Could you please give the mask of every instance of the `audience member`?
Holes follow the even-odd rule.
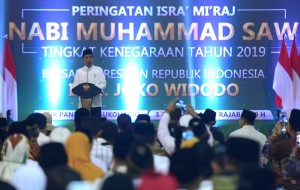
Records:
[[[233,189],[237,189],[238,187],[239,174],[241,169],[245,167],[259,167],[259,156],[260,148],[258,142],[250,139],[238,137],[230,137],[226,143],[226,147],[221,146],[215,149],[215,154],[218,150],[219,158],[217,163],[214,157],[213,162],[215,165],[220,166],[221,171],[214,173],[216,174],[212,177],[214,190]]]
[[[28,140],[24,135],[20,134],[14,134],[9,136],[8,137],[4,143],[5,151],[3,157],[3,159],[0,163],[0,180],[8,182],[10,182],[13,174],[19,167],[25,164],[28,157],[29,151],[29,145]]]
[[[82,179],[90,181],[93,181],[104,176],[104,172],[97,166],[91,161],[90,153],[91,145],[91,141],[87,135],[81,132],[73,132],[68,138],[65,145],[66,151],[68,158],[68,165],[73,169],[80,174]]]
[[[211,162],[212,170],[213,168],[213,173],[216,175],[223,173],[226,171],[226,162],[227,156],[226,145],[224,144],[218,144],[213,147],[213,157]]]
[[[48,132],[47,131],[47,119],[43,114],[39,113],[31,113],[27,118],[27,120],[29,120],[33,122],[38,125],[37,126],[39,131],[39,134],[37,138],[37,142],[39,146],[41,146],[46,143],[50,142],[50,139],[48,135],[47,137]]]
[[[81,181],[71,181],[71,182],[67,184],[66,190],[91,190],[96,189],[93,183],[83,180]]]
[[[134,138],[132,133],[128,131],[129,132],[124,132],[117,135],[114,141],[113,150],[113,163],[111,169],[112,172],[118,172],[125,173],[127,172],[126,159],[127,156],[129,152],[130,148],[134,142]]]
[[[90,149],[91,147],[92,149],[93,140],[93,136],[92,131],[93,131],[92,129],[85,126],[84,126],[85,121],[88,121],[89,124],[91,120],[91,118],[95,118],[95,116],[87,116],[89,117],[82,118],[82,123],[81,127],[76,129],[77,132],[81,132],[85,134],[88,138],[91,145]],[[103,162],[100,158],[94,157],[96,156],[91,155],[91,148],[90,150],[90,156],[92,163],[96,165],[98,167],[104,172],[102,173],[106,173],[107,171],[108,166],[106,165],[104,161]],[[99,121],[98,119],[97,121]]]
[[[117,124],[113,123],[115,122],[109,121],[105,121],[101,123],[102,129],[102,131],[100,135],[102,139],[104,139],[108,145],[112,145],[114,140],[118,133],[118,129]]]
[[[201,177],[202,177],[201,181],[199,185],[199,190],[202,190],[213,189],[213,184],[212,180],[213,174],[213,170],[211,164],[213,157],[213,150],[211,146],[206,142],[208,141],[200,141],[200,142],[195,144],[194,147],[198,152],[200,160],[201,170]]]
[[[3,144],[8,135],[8,125],[6,119],[7,118],[0,118],[0,151],[3,146]],[[0,162],[2,159],[2,157],[0,157]]]
[[[142,174],[141,178],[141,182],[138,188],[138,190],[152,190],[156,189],[171,190],[177,190],[179,186],[177,180],[174,176],[169,174],[165,175],[160,173],[157,173],[153,171],[149,171]]]
[[[97,156],[106,163],[106,165],[110,168],[112,163],[113,151],[113,144],[114,140],[118,134],[118,129],[117,125],[113,122],[109,121],[105,121],[101,123],[101,132],[99,137],[97,140],[99,146],[97,147],[95,147],[93,146],[92,152],[93,150],[92,154],[94,153],[95,156]]]
[[[90,154],[93,161],[95,164],[95,160],[104,164],[99,165],[101,169],[105,172],[109,169],[112,163],[112,145],[114,137],[116,136],[118,132],[117,125],[110,121],[99,122],[101,121],[97,117],[91,116],[89,116],[82,119],[82,124],[81,128],[91,131],[92,139],[92,148]]]
[[[125,114],[120,114],[117,118],[117,123],[119,128],[119,132],[127,132],[125,131],[130,130],[130,126],[132,123],[131,117],[127,114],[123,113]]]
[[[269,162],[272,168],[275,173],[276,179],[276,185],[281,186],[286,189],[300,189],[300,173],[298,169],[300,166],[300,148],[298,141],[299,139],[297,134],[300,129],[300,109],[292,109],[288,122],[285,124],[278,121],[275,126],[273,130],[273,134],[268,138],[270,142],[269,149]],[[282,134],[282,129],[284,126],[286,129],[286,133]]]
[[[55,128],[53,124],[52,123],[52,115],[48,112],[43,112],[43,114],[46,118],[47,123],[46,126],[47,134],[45,135],[49,136],[52,130]]]
[[[210,138],[211,135],[210,134],[208,131],[206,126],[201,119],[197,118],[193,118],[189,123],[189,128],[192,130],[194,135],[200,142],[204,142],[208,144],[210,142],[208,142]]]
[[[215,127],[216,123],[216,112],[211,109],[207,108],[202,115],[202,113],[198,114],[205,124],[207,128],[210,135],[212,135],[213,138],[211,138],[210,141],[213,139],[213,143],[211,144],[215,145],[220,143],[224,143],[225,142],[225,138],[223,133],[217,128],[219,127]]]
[[[12,185],[16,187],[17,190],[40,190],[45,189],[46,185],[47,178],[43,170],[39,165],[35,163],[36,164],[27,164],[22,166],[15,171],[12,176],[11,181]]]
[[[202,178],[201,173],[201,163],[200,165],[201,160],[197,150],[196,148],[184,148],[186,149],[181,149],[173,153],[171,157],[170,170],[170,174],[174,175],[177,179],[179,183],[179,189],[189,189],[193,190],[198,189],[198,187],[200,183]]]
[[[157,135],[161,143],[165,149],[170,156],[174,151],[179,149],[181,147],[189,147],[190,142],[192,145],[200,140],[206,139],[207,143],[211,142],[210,145],[212,146],[213,139],[211,134],[209,136],[210,131],[205,125],[202,120],[199,119],[199,117],[192,106],[189,103],[187,106],[188,112],[180,117],[179,122],[179,127],[177,128],[176,137],[175,139],[171,136],[169,131],[167,128],[167,123],[169,122],[170,116],[169,111],[174,110],[176,105],[177,99],[176,99],[169,103],[159,123]],[[181,137],[188,135],[188,132],[191,133],[189,141],[185,141],[187,140]]]
[[[175,110],[171,110],[169,114],[170,114],[170,120],[168,124],[168,128],[171,136],[175,138],[176,138],[177,128],[178,130],[179,124],[179,120],[182,114],[182,110],[180,108],[176,107],[176,108],[173,109]]]
[[[241,115],[239,122],[241,128],[230,133],[229,137],[238,137],[247,138],[258,142],[260,146],[260,151],[262,151],[265,144],[267,140],[266,136],[260,132],[256,130],[254,126],[256,115],[256,113],[249,110],[244,109]]]
[[[48,170],[53,168],[55,167],[66,166],[68,162],[67,156],[64,148],[63,144],[62,144],[58,142],[49,142],[51,143],[44,144],[40,149],[40,154],[38,160],[39,165],[40,165],[46,174]]]
[[[169,159],[168,157],[157,154],[155,152],[156,132],[152,123],[142,123],[136,122],[133,127],[134,131],[133,132],[135,139],[136,142],[138,142],[146,144],[151,148],[153,156],[154,156],[154,167],[156,172],[164,174],[167,174],[169,170],[169,163],[170,165]]]
[[[75,111],[74,123],[75,133],[63,127],[53,127],[52,122],[52,115],[48,112],[30,114],[25,121],[12,123],[6,135],[3,139],[7,138],[2,149],[3,159],[0,163],[0,181],[9,182],[18,190],[40,190],[65,189],[74,190],[82,187],[91,189],[100,184],[97,188],[103,190],[117,189],[136,190],[160,189],[169,190],[181,189],[204,190],[236,189],[241,190],[263,189],[272,190],[282,186],[286,189],[295,189],[300,188],[300,160],[300,150],[296,143],[297,131],[300,131],[300,110],[293,109],[288,124],[276,123],[273,133],[269,138],[270,144],[268,151],[270,156],[269,163],[274,171],[259,166],[259,157],[267,138],[254,128],[256,114],[248,110],[243,110],[239,123],[241,128],[231,133],[226,141],[223,133],[216,128],[216,112],[208,107],[203,113],[197,114],[192,105],[187,104],[187,112],[183,114],[181,108],[176,107],[177,98],[168,104],[159,122],[157,133],[149,115],[140,113],[133,124],[129,114],[120,114],[117,119],[117,124],[104,118],[93,118],[88,110],[84,108],[80,108]],[[157,142],[161,143],[160,149],[166,151],[169,157],[159,155],[156,151]],[[0,142],[1,140],[2,128],[6,126],[0,117]],[[280,131],[284,126],[287,132],[284,136]],[[189,138],[185,138],[185,134],[193,134]]]
[[[82,118],[89,116],[90,116],[90,114],[89,110],[86,110],[88,109],[81,107],[83,108],[79,108],[75,111],[74,116],[74,124],[75,132],[77,128],[80,128],[81,124]]]
[[[238,190],[276,190],[277,188],[276,186],[274,173],[270,170],[266,168],[256,167],[244,167],[240,172],[240,176],[238,184]]]
[[[126,162],[127,170],[126,174],[133,180],[135,187],[137,187],[140,176],[145,172],[154,169],[154,164],[153,155],[151,149],[146,145],[142,143],[134,143],[131,147],[128,154],[126,158]]]
[[[0,179],[0,189],[3,190],[16,190],[16,188],[9,183],[4,181],[1,181]]]
[[[30,137],[28,132],[24,121],[21,122],[15,122],[11,123],[11,124],[8,129],[8,134],[7,134],[8,136],[16,134],[23,134],[29,141]],[[4,154],[6,150],[4,149],[7,147],[3,146],[1,148],[1,159],[2,159]]]
[[[105,179],[101,188],[101,190],[133,190],[136,188],[134,188],[132,180],[126,175],[122,173],[116,173],[112,175]]]
[[[254,140],[241,137],[230,137],[227,142],[227,150],[228,160],[232,165],[234,169],[235,167],[235,171],[238,171],[240,167],[242,167],[245,165],[251,165],[255,166],[259,165],[259,161],[260,147],[258,142]]]
[[[50,141],[53,142],[58,142],[63,144],[64,145],[67,139],[71,133],[69,129],[64,127],[58,127],[54,128],[51,132],[49,138],[50,136]]]
[[[11,117],[11,112],[14,112],[16,110],[12,110],[8,109],[6,112],[6,118],[8,125],[11,125],[14,121]]]
[[[135,122],[148,123],[152,122],[151,121],[150,116],[147,114],[138,114],[137,118],[136,118]]]
[[[179,98],[176,98],[168,104],[159,122],[158,127],[157,136],[160,142],[165,150],[168,154],[168,155],[172,155],[174,152],[176,148],[175,138],[171,136],[169,131],[168,126],[170,119],[170,112],[172,112],[176,107],[176,103],[178,99]],[[188,128],[189,122],[193,117],[198,117],[197,113],[195,112],[193,107],[189,104],[187,106],[188,111],[187,113],[182,115],[179,120],[179,125],[181,129],[186,130]],[[182,133],[180,129],[177,133]]]
[[[44,171],[47,177],[47,179],[46,190],[53,190],[51,189],[60,190],[65,190],[69,182],[74,181],[81,181],[81,179],[80,175],[68,166],[68,160],[66,152],[64,146],[64,140],[59,139],[60,142],[51,142],[46,144],[41,147],[40,151],[40,155],[38,161],[40,165]],[[56,128],[50,133],[56,133],[56,130],[61,131],[60,129],[64,129],[68,131],[69,132],[66,128],[58,127],[60,128]],[[65,138],[64,136],[63,139]]]
[[[48,170],[47,173],[47,177],[46,190],[66,190],[69,183],[75,181],[80,181],[82,180],[79,174],[73,170],[69,167],[65,165],[63,166],[55,167]]]
[[[9,126],[8,131],[8,135],[18,134],[22,134],[27,137],[28,141],[30,138],[30,136],[26,126],[26,122],[24,121],[20,121],[22,122],[14,122]]]
[[[36,161],[39,155],[39,151],[40,145],[39,145],[37,140],[40,132],[39,131],[39,125],[46,125],[46,120],[44,116],[43,115],[43,119],[40,119],[39,115],[33,113],[29,115],[26,120],[22,121],[24,122],[29,135],[30,152],[29,157],[29,158]],[[44,122],[45,120],[45,124]]]

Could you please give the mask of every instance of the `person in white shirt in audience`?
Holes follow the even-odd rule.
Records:
[[[170,112],[176,108],[176,103],[178,100],[178,98],[176,98],[170,102],[166,108],[164,113],[161,118],[159,122],[157,134],[157,136],[160,142],[164,148],[168,155],[172,155],[174,153],[176,145],[175,144],[175,138],[171,136],[171,135],[168,128],[168,124],[170,120]],[[183,131],[188,129],[187,128],[189,127],[189,123],[191,119],[195,117],[199,118],[198,114],[195,111],[192,105],[188,104],[187,105],[187,113],[184,114],[180,117],[179,122],[179,127],[181,127]]]
[[[259,143],[261,152],[267,140],[267,137],[263,134],[255,129],[254,125],[256,116],[256,113],[253,112],[249,110],[244,109],[242,112],[239,122],[241,128],[236,130],[231,133],[230,133],[229,137],[240,137],[250,139],[255,141]]]

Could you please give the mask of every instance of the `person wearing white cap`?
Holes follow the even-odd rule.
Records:
[[[64,144],[71,133],[69,129],[64,127],[58,127],[54,128],[50,134],[50,141],[53,142],[58,142]]]

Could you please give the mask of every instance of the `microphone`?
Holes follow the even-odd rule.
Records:
[[[88,82],[88,74],[90,69],[91,68],[87,67],[87,84]]]

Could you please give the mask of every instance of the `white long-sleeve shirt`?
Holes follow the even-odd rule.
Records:
[[[83,83],[91,83],[93,84],[101,89],[105,89],[106,85],[106,81],[104,73],[102,68],[97,66],[92,65],[90,68],[89,68],[85,66],[77,70],[76,69],[76,73],[74,79],[73,87],[75,87],[80,84]],[[92,107],[102,107],[102,102],[101,98],[102,94],[99,94],[94,97],[93,96]],[[82,107],[81,101],[79,97],[79,102],[78,106],[79,108]]]
[[[172,155],[175,151],[175,138],[171,136],[168,128],[168,124],[170,120],[170,114],[167,112],[165,112],[162,116],[159,122],[157,133],[157,136],[160,142],[163,146],[168,155]],[[211,146],[213,145],[213,137],[210,131],[206,125],[206,128],[209,134],[210,134],[210,138],[209,138],[207,143]]]
[[[160,142],[163,146],[165,150],[168,154],[168,155],[172,155],[174,153],[175,149],[175,138],[173,138],[170,134],[168,127],[168,124],[170,120],[170,114],[167,112],[165,112],[162,116],[159,122],[157,133],[157,136]]]
[[[266,136],[255,129],[254,126],[250,125],[244,125],[243,127],[230,133],[229,137],[237,137],[246,138],[258,142],[260,146],[260,150],[262,150],[267,140],[267,138]]]

